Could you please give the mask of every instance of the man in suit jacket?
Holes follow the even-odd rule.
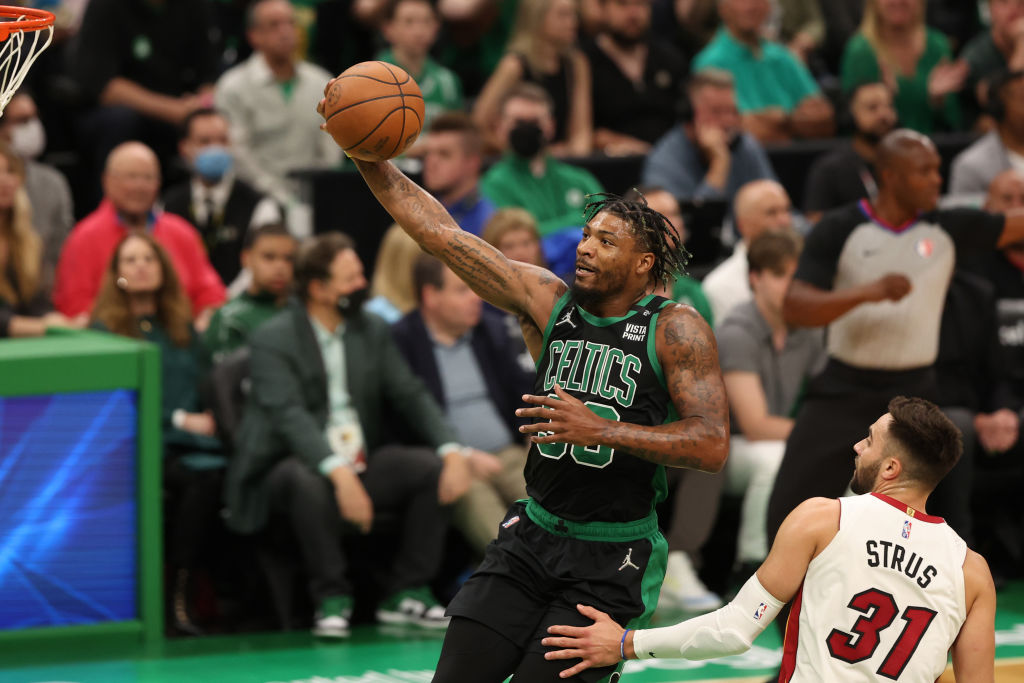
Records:
[[[347,637],[352,603],[352,591],[340,542],[343,522],[369,533],[377,510],[395,510],[401,514],[401,533],[397,556],[376,617],[381,621],[443,628],[448,620],[427,587],[439,568],[446,529],[446,506],[464,495],[472,480],[469,464],[441,410],[401,357],[383,320],[359,311],[368,286],[350,238],[337,232],[317,236],[300,251],[294,273],[303,306],[291,305],[251,335],[251,390],[227,478],[228,524],[237,531],[250,534],[262,528],[271,514],[286,516],[295,532],[310,579],[310,592],[318,609],[314,633],[329,637]],[[431,449],[386,445],[394,425],[385,423],[385,409],[398,416]]]
[[[195,111],[184,120],[178,153],[191,172],[189,179],[168,189],[163,197],[165,210],[185,218],[199,230],[207,249],[211,263],[225,284],[231,287],[232,298],[245,290],[251,280],[249,276],[236,283],[242,269],[240,259],[247,231],[265,225],[283,222],[283,213],[277,202],[237,177],[234,168],[234,158],[229,139],[229,126],[226,118],[215,110],[204,108]]]
[[[468,492],[453,508],[453,522],[481,558],[486,545],[495,538],[510,503],[526,496],[523,471],[527,450],[519,434],[514,412],[524,394],[532,390],[533,372],[524,372],[519,364],[503,319],[496,313],[484,312],[481,299],[453,272],[437,259],[425,254],[414,263],[413,280],[419,306],[392,327],[399,350],[444,410],[461,443],[483,452],[496,454],[501,467],[487,479],[474,481]]]

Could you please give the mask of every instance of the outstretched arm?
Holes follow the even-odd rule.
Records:
[[[482,298],[498,307],[531,320],[542,330],[557,300],[567,289],[566,285],[551,272],[526,263],[511,261],[488,243],[461,228],[435,198],[414,183],[390,162],[370,162],[354,159],[357,167],[375,196],[396,221],[424,250],[444,262]]]
[[[793,279],[784,299],[783,314],[786,322],[791,325],[801,327],[820,327],[828,325],[854,308],[864,303],[889,300],[897,302],[910,292],[912,285],[906,277],[900,274],[888,274],[877,280],[863,285],[849,287],[837,290],[821,289],[803,280]]]
[[[371,162],[353,158],[356,166],[376,198],[394,219],[423,249],[446,264],[483,299],[532,323],[543,330],[558,299],[567,289],[566,285],[551,272],[532,265],[508,260],[496,249],[478,237],[461,229],[451,216],[435,198],[413,182],[389,161]],[[326,99],[321,99],[316,109],[325,116]],[[333,79],[325,87],[325,93],[330,89]],[[320,128],[326,129],[326,121]]]
[[[519,428],[524,432],[551,432],[546,436],[532,436],[534,443],[568,443],[585,446],[603,445],[658,464],[717,472],[723,467],[728,453],[729,417],[723,382],[718,362],[717,347],[709,326],[695,310],[688,306],[672,305],[661,311],[656,330],[657,356],[665,374],[666,385],[679,419],[663,425],[651,426],[632,424],[598,417],[584,403],[555,386],[558,399],[541,396],[525,396],[524,400],[539,407],[517,410],[517,416],[539,418],[539,422]]]
[[[559,673],[561,678],[568,678],[588,668],[614,665],[621,659],[680,658],[695,660],[738,654],[748,650],[756,638],[777,616],[782,606],[794,596],[803,580],[810,561],[827,546],[838,530],[839,504],[835,499],[813,498],[802,503],[784,520],[769,555],[756,574],[749,579],[730,603],[716,611],[670,626],[652,629],[626,630],[603,612],[585,605],[577,605],[578,612],[596,622],[588,627],[557,625],[548,628],[549,637],[542,639],[542,645],[561,649],[544,653],[547,660],[578,659],[582,661]]]

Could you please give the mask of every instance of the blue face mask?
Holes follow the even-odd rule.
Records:
[[[202,149],[196,156],[194,164],[196,172],[205,180],[211,182],[220,181],[233,166],[233,156],[227,148],[217,145],[212,145]]]

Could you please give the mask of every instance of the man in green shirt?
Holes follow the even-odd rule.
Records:
[[[292,288],[294,258],[297,246],[296,241],[282,224],[269,224],[246,232],[240,263],[252,274],[252,282],[244,292],[224,305],[215,312],[203,339],[206,348],[215,361],[237,348],[247,344],[251,332],[262,323],[274,315],[284,306]]]
[[[727,70],[734,76],[739,107],[744,117],[744,128],[761,141],[785,141],[794,137],[805,138],[828,137],[834,133],[834,112],[805,65],[782,44],[764,39],[760,32],[771,11],[770,0],[717,0],[723,25],[709,44],[696,56],[691,65],[694,73],[710,66]]]
[[[455,73],[433,60],[429,53],[436,40],[440,24],[434,6],[427,0],[393,0],[388,3],[382,29],[383,35],[390,47],[377,55],[378,60],[397,65],[409,73],[420,87],[425,105],[425,119],[422,129],[427,130],[434,118],[444,112],[460,110],[464,107],[461,83]]]
[[[522,83],[511,90],[502,104],[497,133],[506,150],[505,155],[486,172],[480,183],[481,192],[498,207],[521,207],[530,212],[537,221],[547,260],[555,273],[561,273],[573,267],[576,245],[583,222],[583,211],[587,195],[604,191],[600,182],[586,170],[558,161],[549,155],[547,149],[555,130],[552,101],[546,91],[534,84]]]

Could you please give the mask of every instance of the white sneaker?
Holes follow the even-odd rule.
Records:
[[[320,617],[316,619],[313,630],[313,635],[325,638],[347,638],[351,634],[349,621],[344,617],[336,615]]]
[[[377,620],[386,624],[414,624],[422,627],[443,629],[448,626],[450,618],[445,615],[445,608],[436,601],[428,589],[424,587],[402,591],[383,601],[376,611]]]
[[[347,596],[340,596],[325,599],[322,603],[315,616],[314,627],[312,631],[315,636],[326,638],[347,638],[351,635],[349,618],[351,617],[352,610],[351,606],[352,602],[351,598]]]
[[[723,602],[719,596],[707,588],[698,577],[686,553],[679,551],[673,551],[668,554],[666,574],[659,598],[659,604],[678,607],[686,611],[703,612],[714,610],[722,606]]]

